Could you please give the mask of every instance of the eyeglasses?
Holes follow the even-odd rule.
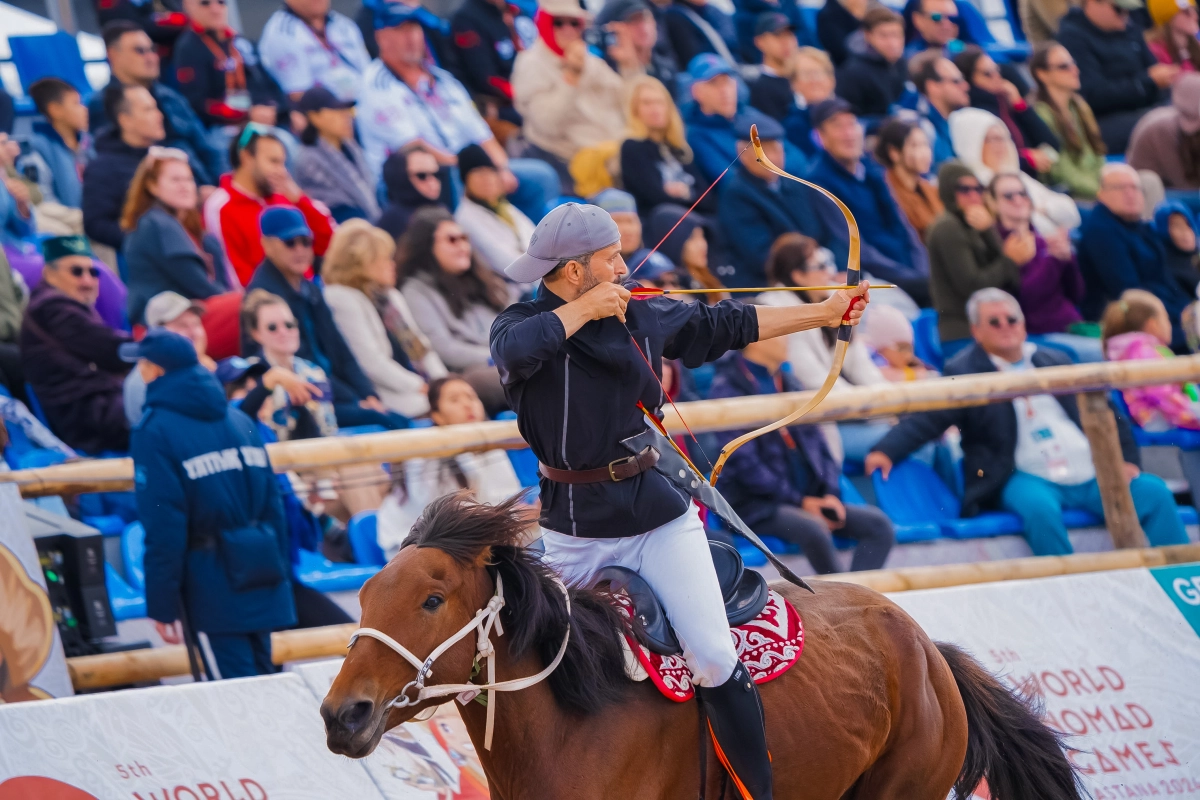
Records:
[[[74,278],[78,279],[83,277],[85,273],[94,279],[98,279],[100,276],[100,269],[94,266],[88,267],[76,266],[70,267],[70,273]]]
[[[256,136],[269,136],[278,138],[277,129],[273,126],[263,124],[255,122],[248,122],[243,129],[238,139],[237,147],[238,151],[244,150]]]
[[[979,184],[958,184],[955,188],[956,194],[968,194],[981,195],[983,190]]]
[[[1077,69],[1077,65],[1072,59],[1067,61],[1055,64],[1047,64],[1046,68],[1051,71],[1058,71],[1069,72]]]
[[[556,17],[553,21],[553,26],[556,28],[569,27],[577,29],[582,29],[585,25],[584,20],[574,17]]]
[[[154,47],[138,46],[133,46],[131,49],[134,54],[141,56],[156,54]]]
[[[268,323],[266,326],[267,331],[273,333],[278,332],[281,327],[288,330],[293,330],[297,328],[297,324],[293,319],[282,323]]]
[[[312,237],[300,235],[282,240],[283,244],[290,249],[294,248],[298,246],[307,248],[312,247],[313,243]]]
[[[1023,321],[1020,318],[1014,315],[1009,315],[1005,317],[992,317],[987,320],[987,324],[993,328],[999,329],[1003,327],[1005,322],[1009,326],[1014,326]]]
[[[215,3],[216,5],[225,6],[226,4],[226,0],[198,0],[199,5],[202,7],[207,7]]]
[[[451,245],[457,245],[461,243],[469,242],[469,236],[465,233],[460,233],[456,234],[449,234],[444,237],[445,242]]]
[[[424,181],[439,177],[439,173],[435,171],[433,172],[419,171],[417,172],[408,172],[410,180],[419,181]]]
[[[933,23],[949,22],[957,24],[959,17],[957,14],[947,14],[940,12],[934,12],[928,15],[928,17]]]
[[[185,163],[189,163],[189,158],[187,153],[181,149],[172,147],[151,146],[148,150],[147,157],[152,160],[177,160]]]
[[[1014,201],[1018,199],[1028,200],[1031,198],[1026,190],[1017,190],[1016,191],[1004,192],[999,195],[1003,200],[1010,202]]]

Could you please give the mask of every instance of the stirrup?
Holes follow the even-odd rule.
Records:
[[[739,661],[731,677],[722,685],[715,687],[697,687],[697,691],[706,708],[709,730],[717,757],[729,774],[742,800],[772,800],[772,767],[765,736],[765,719],[758,691],[746,667]]]

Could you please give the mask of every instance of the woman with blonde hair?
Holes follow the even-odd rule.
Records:
[[[646,219],[654,209],[664,205],[689,207],[708,185],[695,164],[692,151],[686,140],[682,118],[666,87],[656,78],[644,75],[631,80],[626,111],[627,133],[620,149],[621,172],[625,190],[634,197],[640,214]],[[716,194],[710,193],[696,210],[716,212]]]
[[[186,153],[174,148],[151,147],[139,166],[130,184],[120,223],[126,234],[123,249],[126,263],[127,305],[130,322],[136,325],[145,325],[144,310],[151,298],[164,291],[173,291],[190,300],[206,300],[203,320],[209,342],[209,355],[217,359],[238,354],[238,311],[240,304],[240,283],[232,272],[218,238],[204,231],[198,205],[198,191]]]
[[[396,288],[395,242],[390,234],[360,219],[345,221],[335,232],[323,262],[324,295],[338,327],[352,352],[377,390],[381,401],[390,409],[410,418],[428,415],[427,382],[447,374],[446,367],[416,323],[403,296]]]

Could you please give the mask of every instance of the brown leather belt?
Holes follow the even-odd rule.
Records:
[[[607,466],[585,470],[564,470],[551,467],[539,462],[539,471],[545,477],[556,482],[568,484],[584,484],[604,482],[618,482],[638,475],[653,467],[659,461],[659,453],[651,447],[647,447],[636,455],[612,461]]]

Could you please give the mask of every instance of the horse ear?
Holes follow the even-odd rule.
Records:
[[[485,546],[476,557],[474,563],[476,568],[484,568],[493,564],[493,554],[491,546]]]

